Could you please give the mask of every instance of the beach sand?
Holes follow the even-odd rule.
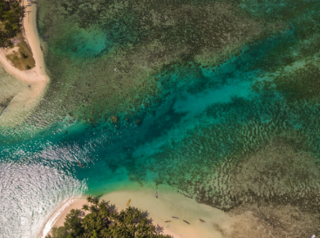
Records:
[[[36,63],[35,67],[29,70],[21,71],[13,66],[6,58],[6,53],[7,49],[0,49],[0,62],[5,71],[9,74],[28,85],[25,89],[20,91],[10,102],[9,104],[0,116],[0,126],[13,126],[23,122],[33,111],[38,104],[41,98],[44,94],[49,80],[49,78],[46,72],[45,64],[43,54],[40,47],[40,42],[36,22],[36,4],[33,4],[25,10],[32,12],[26,14],[23,20],[24,36],[26,41],[29,45],[33,54],[33,57]],[[27,0],[22,0],[25,6],[28,4]]]
[[[110,201],[110,204],[114,204],[118,210],[125,209],[128,199],[131,199],[130,206],[138,208],[149,213],[149,218],[152,218],[154,224],[163,227],[163,233],[174,236],[176,238],[193,238],[197,237],[206,238],[220,238],[224,237],[222,230],[228,229],[230,222],[229,216],[221,210],[205,205],[197,203],[195,200],[188,198],[176,192],[159,189],[158,188],[159,198],[155,198],[154,193],[155,191],[148,189],[142,189],[138,190],[129,190],[112,192],[104,195],[100,198],[106,201]],[[62,226],[66,215],[72,209],[80,209],[86,202],[86,198],[79,198],[77,199],[69,200],[62,204],[53,214],[47,223],[40,237],[45,237],[53,226],[57,227]],[[204,223],[200,222],[199,217],[207,222]],[[172,216],[180,217],[178,219],[171,218]],[[182,221],[184,220],[188,221],[190,225]],[[171,222],[165,223],[166,220],[171,220]]]

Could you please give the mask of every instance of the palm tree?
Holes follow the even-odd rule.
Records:
[[[113,237],[117,237],[118,232],[117,225],[118,224],[114,224],[108,227],[110,228],[107,230],[109,230],[109,234]]]
[[[118,213],[114,211],[110,212],[110,207],[103,201],[99,202],[99,199],[89,196],[88,196],[87,200],[89,204],[84,204],[82,210],[72,210],[67,216],[63,227],[60,227],[54,230],[52,238],[74,238],[72,237],[81,238],[114,238],[118,237],[133,238],[170,238],[167,236],[157,235],[155,227],[147,218],[143,216],[141,211],[135,208],[129,206],[127,209]],[[90,211],[84,217],[84,211]]]
[[[128,230],[130,234],[130,236],[135,237],[136,231],[136,226],[134,225],[132,225],[128,227]]]
[[[113,211],[110,215],[110,219],[115,222],[118,222],[118,217],[117,213]]]
[[[101,201],[98,206],[99,206],[99,209],[102,210],[108,210],[108,207],[106,202],[102,201]]]
[[[94,198],[93,196],[88,196],[86,199],[88,203],[92,203],[92,202]]]
[[[136,208],[135,213],[136,218],[141,219],[142,218],[142,214],[141,210],[137,209]]]
[[[95,197],[93,197],[92,203],[96,206],[98,206],[99,202],[99,198]]]
[[[86,204],[82,206],[82,208],[84,211],[88,211],[89,210],[89,206]]]
[[[136,233],[137,237],[141,236],[141,238],[144,232],[144,228],[145,226],[143,224],[139,223],[136,227]]]
[[[147,225],[145,230],[146,234],[150,236],[154,234],[155,232],[155,228],[152,224],[148,224],[148,227]]]
[[[95,206],[91,205],[89,208],[90,212],[94,213],[98,211],[98,208]]]
[[[111,235],[110,226],[109,228],[105,228],[101,230],[100,234],[102,238],[109,238]]]

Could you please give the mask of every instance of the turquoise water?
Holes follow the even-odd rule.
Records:
[[[123,188],[139,186],[156,188],[160,184],[167,184],[189,197],[227,211],[242,204],[266,201],[275,204],[298,204],[312,210],[318,206],[318,199],[312,199],[320,190],[319,163],[320,142],[319,121],[319,69],[318,20],[320,7],[318,2],[286,1],[276,4],[245,2],[231,4],[232,0],[214,4],[209,1],[139,2],[116,1],[98,2],[60,1],[52,2],[41,0],[39,4],[38,19],[40,35],[51,35],[42,43],[51,81],[48,92],[33,115],[22,125],[9,129],[2,128],[0,136],[0,198],[1,204],[0,233],[4,237],[34,237],[54,208],[65,199],[82,194],[98,195]],[[290,11],[295,5],[300,7]]]

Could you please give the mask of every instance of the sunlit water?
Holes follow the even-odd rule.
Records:
[[[216,187],[214,176],[220,173],[220,162],[229,161],[231,166],[248,154],[258,151],[273,140],[281,138],[286,141],[298,151],[311,152],[313,160],[318,161],[320,144],[319,137],[319,83],[313,79],[319,76],[318,45],[311,44],[318,38],[309,32],[302,32],[309,27],[309,19],[318,19],[319,4],[313,4],[285,18],[280,17],[279,9],[286,9],[286,0],[278,6],[268,5],[269,13],[265,13],[265,5],[241,4],[237,7],[248,15],[239,17],[254,22],[257,16],[278,30],[272,31],[260,31],[261,35],[241,40],[240,48],[232,52],[225,49],[234,47],[232,41],[218,46],[222,49],[222,59],[209,61],[202,59],[200,51],[192,58],[179,55],[162,61],[160,56],[153,62],[138,69],[121,65],[130,62],[146,63],[138,57],[145,57],[143,49],[145,38],[149,35],[134,24],[135,18],[141,17],[139,11],[127,16],[113,16],[113,24],[104,22],[103,15],[124,7],[111,1],[102,5],[97,1],[88,3],[58,1],[54,4],[48,1],[40,0],[39,23],[41,35],[50,35],[50,39],[43,43],[49,73],[52,81],[47,94],[34,114],[26,123],[13,129],[2,129],[0,148],[0,237],[35,237],[53,211],[63,201],[70,197],[85,194],[97,195],[134,185],[156,188],[157,184],[168,184],[184,194],[199,201],[225,209],[234,205],[231,201],[221,202],[222,184],[228,187],[228,179],[220,181]],[[84,25],[89,16],[84,16],[83,8],[92,14],[98,9],[109,5],[114,7],[101,10],[96,18]],[[268,14],[275,16],[277,20],[268,22]],[[283,187],[284,194],[292,194],[290,189]],[[166,42],[160,42],[160,47],[169,47]],[[191,43],[188,49],[190,54],[194,50]],[[13,89],[5,85],[5,93]],[[318,177],[314,181],[310,186],[318,183]],[[196,9],[197,5],[191,5],[190,9]],[[318,33],[317,29],[312,28],[311,32]],[[300,68],[307,68],[306,72],[301,72]],[[198,1],[206,6],[206,1]],[[241,196],[247,196],[246,190]],[[223,12],[225,6],[219,8]]]

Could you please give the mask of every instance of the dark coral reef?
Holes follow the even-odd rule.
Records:
[[[254,16],[231,2],[211,1],[71,1],[59,0],[54,4],[44,1],[39,1],[39,26],[41,35],[50,35],[44,44],[48,69],[52,79],[51,88],[47,94],[42,108],[36,113],[42,117],[49,113],[44,112],[55,105],[54,117],[71,113],[78,119],[87,118],[86,122],[108,119],[112,114],[135,113],[145,106],[155,103],[157,98],[162,97],[161,80],[156,79],[158,74],[168,69],[180,71],[179,81],[194,80],[179,68],[190,65],[197,70],[202,66],[212,68],[234,55],[240,55],[242,47],[284,30],[289,26],[280,19],[274,19]]]

